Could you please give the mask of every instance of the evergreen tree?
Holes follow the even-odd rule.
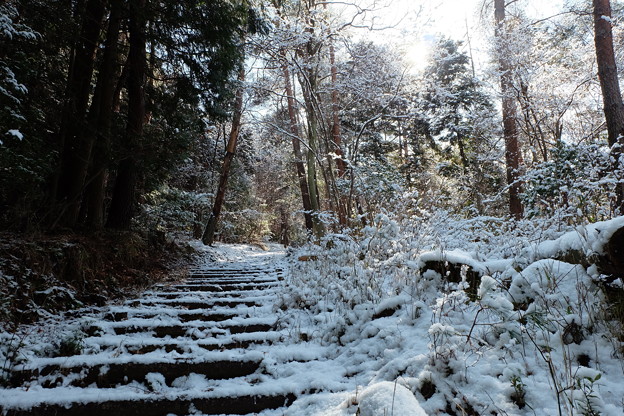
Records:
[[[435,46],[432,61],[423,74],[425,88],[420,104],[430,135],[436,140],[448,143],[458,149],[460,159],[464,172],[475,163],[475,150],[478,145],[475,135],[479,121],[478,116],[486,112],[493,112],[493,107],[488,97],[484,92],[478,82],[473,76],[469,66],[469,59],[466,53],[460,52],[461,43],[449,39],[441,38]]]

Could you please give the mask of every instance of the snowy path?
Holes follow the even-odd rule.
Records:
[[[154,416],[198,414],[283,414],[279,409],[292,402],[301,389],[300,384],[281,381],[271,374],[270,367],[277,365],[297,365],[315,358],[314,352],[304,352],[281,343],[287,330],[278,329],[274,304],[283,280],[283,272],[280,265],[283,253],[259,253],[256,247],[256,253],[242,253],[239,261],[219,262],[207,261],[194,267],[184,282],[156,287],[138,298],[117,306],[110,306],[90,317],[82,319],[85,338],[75,342],[82,345],[80,352],[74,355],[53,358],[33,357],[14,369],[11,382],[14,387],[0,390],[0,413],[4,415],[129,415]]]

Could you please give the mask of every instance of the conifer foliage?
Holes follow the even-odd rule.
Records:
[[[0,155],[7,170],[3,172],[0,197],[3,226],[18,228],[79,228],[99,229],[105,226],[128,229],[135,215],[138,196],[160,186],[187,154],[193,140],[200,140],[208,125],[227,116],[232,95],[232,85],[241,56],[240,37],[247,24],[251,6],[244,3],[225,1],[161,1],[89,0],[82,2],[31,2],[18,0],[3,3],[0,10],[2,53],[0,57],[3,144]]]
[[[138,224],[161,229],[180,229],[200,238],[208,225],[205,241],[270,238],[286,241],[322,236],[371,224],[377,214],[394,208],[387,203],[404,192],[419,196],[420,205],[466,215],[508,215],[515,220],[558,212],[598,220],[619,213],[623,207],[621,101],[614,44],[622,36],[612,24],[610,1],[596,0],[582,12],[566,5],[561,14],[535,21],[526,11],[526,2],[497,0],[484,5],[481,17],[489,46],[472,47],[470,32],[464,40],[431,34],[431,52],[417,71],[407,66],[404,51],[369,34],[384,33],[376,24],[377,3],[325,2],[314,0],[229,0],[199,1],[125,0],[39,1],[11,0],[0,4],[0,226],[15,230],[74,230],[128,229]],[[597,161],[593,169],[586,166],[570,170],[572,156]]]

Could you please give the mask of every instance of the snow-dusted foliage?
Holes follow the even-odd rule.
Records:
[[[293,336],[312,342],[343,345],[335,358],[354,379],[354,394],[330,409],[317,403],[318,414],[348,415],[362,400],[361,413],[367,408],[359,389],[389,381],[409,390],[428,414],[527,414],[621,415],[623,388],[619,382],[624,371],[621,361],[622,345],[611,333],[613,329],[605,313],[606,304],[597,268],[570,263],[572,257],[564,254],[573,250],[589,258],[600,253],[613,232],[624,225],[624,217],[573,229],[556,220],[533,220],[514,223],[502,218],[482,217],[466,220],[441,211],[428,213],[412,208],[409,214],[379,214],[370,225],[349,234],[330,235],[293,253],[289,291],[281,302],[292,310],[287,315],[295,330]],[[388,404],[393,395],[386,394]]]
[[[557,147],[551,149],[551,159],[538,164],[524,175],[523,181],[524,185],[523,200],[528,216],[552,216],[559,217],[563,222],[572,218],[581,218],[588,221],[594,221],[603,220],[613,215],[610,208],[616,185],[624,176],[621,170],[612,170],[613,161],[608,147],[595,144],[581,144],[573,146],[560,142]]]
[[[9,137],[21,140],[23,137],[22,133],[16,127],[25,120],[20,111],[21,98],[27,91],[26,86],[19,82],[15,73],[15,69],[7,62],[3,59],[7,56],[3,54],[0,58],[0,123],[6,130],[0,132],[0,144]],[[31,40],[36,38],[36,33],[26,26],[17,22],[19,15],[17,10],[14,5],[8,2],[3,2],[0,6],[0,48],[11,48],[12,43],[19,39]]]
[[[141,199],[140,210],[134,223],[145,231],[161,237],[168,233],[180,233],[197,238],[201,237],[212,209],[219,178],[220,167],[223,149],[222,132],[228,127],[226,123],[222,125],[212,126],[202,136],[189,138],[188,155],[178,166],[166,175],[163,183],[155,189],[145,193]],[[255,185],[255,175],[253,163],[257,155],[255,142],[257,138],[244,130],[233,164],[232,173],[229,178],[227,200],[219,221],[218,235],[220,240],[226,242],[259,241],[269,234],[268,223],[271,217],[263,210],[256,193],[260,193]],[[178,134],[189,134],[189,132],[179,132]]]
[[[201,222],[202,214],[208,212],[210,208],[209,202],[213,195],[163,186],[161,189],[153,191],[145,195],[145,202],[142,206],[142,211],[138,219],[147,229],[158,232],[177,231],[201,236],[204,224]]]

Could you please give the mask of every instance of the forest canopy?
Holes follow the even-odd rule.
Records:
[[[23,231],[130,229],[181,231],[200,238],[210,217],[215,217],[211,237],[223,241],[275,240],[287,243],[366,225],[379,213],[394,210],[397,201],[416,195],[418,209],[442,210],[464,217],[483,215],[521,219],[557,216],[568,223],[602,221],[619,213],[622,206],[622,174],[620,158],[622,108],[618,73],[622,33],[612,24],[622,12],[619,4],[571,2],[536,14],[533,2],[475,2],[463,36],[441,34],[446,26],[436,23],[435,8],[413,3],[402,19],[393,11],[403,3],[240,0],[161,2],[157,1],[89,0],[67,2],[11,0],[0,5],[0,119],[1,131],[0,221],[4,230]]]

